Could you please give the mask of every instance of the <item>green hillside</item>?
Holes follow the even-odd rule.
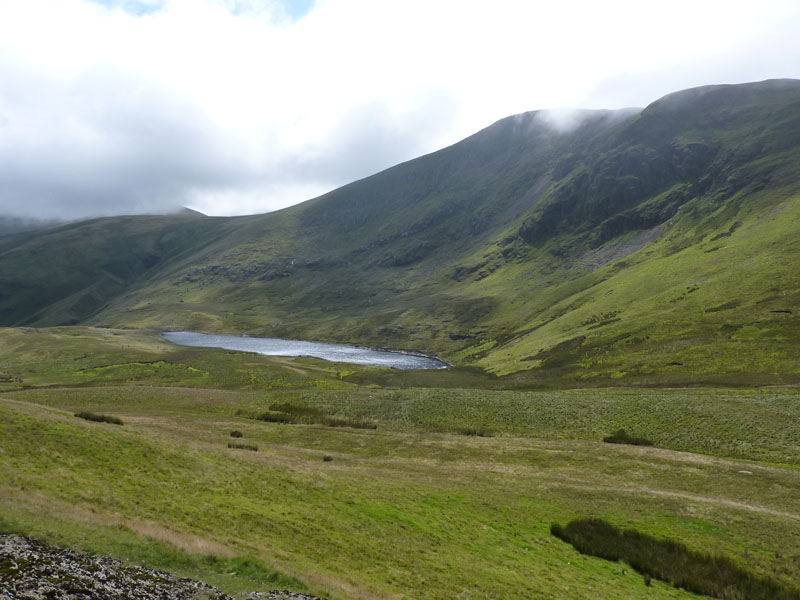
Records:
[[[504,119],[453,146],[397,166],[292,208],[255,217],[208,218],[197,215],[96,219],[46,231],[0,237],[0,324],[45,326],[77,323],[114,327],[175,328],[298,337],[409,349],[437,354],[458,365],[472,365],[500,375],[514,374],[521,385],[630,381],[639,383],[690,382],[770,383],[799,381],[800,299],[800,81],[776,80],[745,85],[704,87],[671,94],[640,110],[580,111],[571,130],[554,128],[545,113],[526,113]]]

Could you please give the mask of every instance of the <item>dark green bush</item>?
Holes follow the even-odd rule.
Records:
[[[291,415],[283,413],[272,412],[267,412],[259,414],[254,417],[255,419],[266,422],[281,423],[290,423],[294,422],[294,421]]]
[[[236,438],[241,438],[243,437],[243,433],[241,431],[235,430],[230,432],[230,436]]]
[[[75,417],[81,418],[85,420],[96,422],[102,422],[119,425],[123,425],[123,421],[117,417],[89,412],[87,411],[82,411],[74,414]]]
[[[493,437],[494,433],[490,430],[485,428],[471,427],[464,427],[457,430],[457,434],[458,433],[462,435],[484,437]]]
[[[228,443],[228,449],[240,449],[254,451],[258,451],[258,446],[253,444],[239,443],[234,443],[230,442],[232,443]]]
[[[286,402],[284,403],[273,403],[270,407],[270,411],[274,411],[293,415],[294,416],[318,416],[324,414],[320,409],[312,407],[300,405],[296,405]]]
[[[319,422],[330,427],[346,427],[362,429],[377,429],[377,424],[370,422],[344,418],[330,417],[325,417],[319,421]]]
[[[551,525],[551,534],[573,545],[579,552],[616,562],[622,560],[644,576],[646,582],[652,577],[694,593],[725,599],[734,598],[745,598],[749,600],[800,600],[800,591],[783,586],[780,582],[766,577],[759,577],[740,568],[726,557],[692,551],[683,544],[672,540],[661,540],[634,530],[620,530],[600,519],[581,519],[570,522],[566,527],[556,523]]]
[[[653,446],[653,442],[645,438],[639,438],[631,436],[623,429],[620,429],[612,435],[604,437],[603,441],[607,443],[624,444],[643,446]]]

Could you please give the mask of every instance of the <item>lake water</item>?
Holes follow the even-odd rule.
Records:
[[[200,347],[211,347],[250,352],[266,355],[285,356],[312,357],[337,362],[346,362],[364,365],[381,366],[407,370],[416,369],[440,369],[449,367],[447,363],[437,358],[394,351],[369,349],[344,345],[275,338],[263,338],[243,336],[206,334],[188,331],[165,332],[161,335],[169,341],[180,345]]]

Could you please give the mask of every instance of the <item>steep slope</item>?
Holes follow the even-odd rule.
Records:
[[[4,324],[86,322],[99,325],[190,328],[335,340],[435,352],[461,364],[472,363],[501,374],[524,370],[536,379],[638,377],[644,381],[675,376],[704,380],[720,373],[792,378],[797,374],[798,241],[800,202],[800,81],[779,80],[734,86],[710,86],[671,94],[642,110],[576,112],[569,128],[555,127],[549,113],[535,112],[509,117],[451,147],[392,168],[295,207],[267,215],[232,219],[130,217],[88,222],[53,233],[28,235],[24,244],[0,248],[2,290],[19,290],[0,299],[0,319]],[[69,266],[59,259],[79,242],[91,249]],[[81,274],[51,279],[52,266]]]
[[[99,323],[135,322],[142,325],[163,325],[162,303],[173,303],[171,326],[187,322],[196,326],[257,333],[267,327],[279,335],[300,335],[381,343],[380,330],[393,330],[407,321],[412,332],[399,341],[405,346],[424,348],[432,342],[442,348],[450,343],[448,321],[471,321],[490,310],[496,300],[462,295],[452,273],[464,257],[481,251],[520,226],[526,210],[549,188],[549,166],[565,149],[615,125],[629,113],[598,112],[586,113],[586,125],[569,136],[558,135],[537,112],[509,118],[452,147],[393,168],[288,210],[250,219],[236,231],[235,243],[223,251],[208,252],[178,277],[144,289],[105,315]]]
[[[194,250],[205,245],[218,223],[199,214],[188,211],[178,215],[104,218],[89,220],[31,232],[0,237],[0,322],[6,325],[23,324],[40,325],[75,324],[89,317],[125,292],[134,282],[160,272]]]

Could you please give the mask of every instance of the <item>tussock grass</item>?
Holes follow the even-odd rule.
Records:
[[[96,422],[101,422],[113,424],[118,425],[123,425],[123,421],[117,417],[85,411],[80,411],[73,416],[89,421]]]
[[[238,449],[254,451],[258,451],[258,446],[254,444],[229,442],[227,446],[230,449]]]
[[[322,415],[323,411],[319,408],[303,405],[293,404],[289,402],[283,402],[281,403],[274,403],[268,408],[272,411],[289,414],[295,417],[317,417]]]
[[[372,422],[363,421],[355,419],[332,417],[325,417],[321,420],[321,424],[327,425],[329,427],[343,427],[359,429],[370,429],[374,430],[377,429],[377,424]]]
[[[788,588],[779,582],[764,576],[756,576],[739,567],[727,557],[692,551],[684,544],[671,540],[661,540],[632,529],[621,530],[600,519],[573,520],[565,527],[555,523],[551,525],[551,534],[573,545],[579,552],[613,561],[623,561],[645,576],[647,585],[650,576],[691,592],[722,599],[773,600],[800,600],[800,590]]]

